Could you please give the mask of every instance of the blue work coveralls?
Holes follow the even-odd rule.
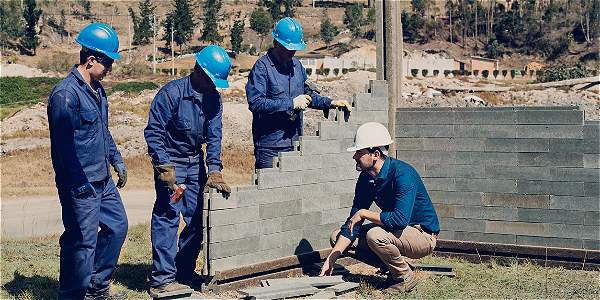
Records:
[[[47,110],[50,133],[52,162],[55,173],[55,180],[62,209],[62,219],[65,230],[60,239],[60,276],[59,299],[83,299],[86,291],[91,294],[102,292],[109,288],[109,281],[114,270],[128,229],[128,221],[121,198],[111,177],[109,166],[123,163],[121,156],[108,129],[108,103],[104,89],[98,81],[92,81],[93,88],[86,83],[77,69],[73,69],[52,91],[49,97]],[[96,197],[92,193],[78,194],[75,189],[90,182],[96,193]]]
[[[308,77],[305,69],[297,58],[293,58],[289,64],[282,64],[276,61],[271,48],[265,55],[258,59],[249,75],[246,91],[249,108],[253,115],[252,130],[254,145],[254,152],[256,161],[255,168],[272,168],[272,159],[280,152],[293,151],[293,141],[303,134],[303,114],[293,109],[293,98],[303,94],[308,94],[312,99],[310,107],[318,109],[326,109],[330,107],[331,99],[322,96],[305,88],[305,82]]]
[[[207,178],[202,149],[202,144],[206,143],[206,162],[209,172],[222,170],[221,154],[222,124],[222,106],[220,94],[215,90],[210,93],[200,94],[193,90],[190,76],[169,82],[157,93],[150,108],[148,124],[144,132],[150,156],[154,165],[162,165],[169,164],[175,166],[177,184],[185,184],[187,188],[182,199],[175,203],[171,203],[170,196],[172,192],[158,178],[158,172],[154,172],[156,199],[152,214],[151,229],[153,264],[150,283],[153,288],[188,276],[194,272],[202,241],[202,223],[203,191]],[[186,224],[177,241],[177,235],[181,213]]]

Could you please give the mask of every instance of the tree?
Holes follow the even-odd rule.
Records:
[[[493,59],[500,57],[502,54],[499,43],[498,42],[494,37],[492,37],[485,46],[486,56]]]
[[[294,6],[298,6],[302,4],[302,0],[260,0],[260,5],[266,8],[269,13],[270,13],[273,20],[278,20],[284,17],[294,17],[295,13]],[[283,5],[284,10],[282,13],[281,9]]]
[[[219,12],[222,6],[222,0],[207,0],[204,4],[204,18],[203,31],[200,40],[209,42],[210,43],[216,43],[222,41],[223,37],[219,35],[218,28],[219,30],[218,22],[219,16]]]
[[[38,34],[37,29],[37,23],[42,13],[42,10],[37,8],[36,1],[34,0],[25,0],[25,8],[23,11],[23,17],[26,23],[25,32],[24,36],[22,38],[22,43],[23,47],[29,51],[33,51],[32,52],[34,56],[36,53],[36,49],[39,44]]]
[[[259,50],[262,49],[262,45],[263,37],[269,32],[270,32],[273,26],[273,20],[271,16],[268,12],[261,8],[256,8],[252,13],[250,17],[250,25],[251,29],[255,31],[260,37]]]
[[[173,30],[173,40],[178,46],[181,52],[181,46],[190,41],[195,27],[196,25],[192,18],[192,14],[189,0],[174,0],[174,10],[168,14],[163,24],[165,30],[165,34],[162,39],[165,40],[168,47],[172,47],[174,45],[170,45],[171,34],[171,30]]]
[[[241,11],[238,11],[236,15],[236,20],[235,18],[234,23],[231,29],[231,36],[230,36],[232,51],[236,53],[237,53],[241,52],[242,48],[243,40],[243,34],[245,30],[245,22],[244,18],[241,17]]]
[[[129,13],[132,19],[134,29],[133,42],[134,45],[141,45],[150,43],[154,33],[153,28],[153,18],[154,12],[156,8],[152,2],[152,0],[144,0],[139,3],[140,16],[138,17],[131,7],[129,7]]]
[[[323,18],[321,22],[320,31],[321,37],[322,39],[326,44],[328,46],[338,33],[338,28],[334,25],[332,23],[329,17],[328,16],[326,10],[324,14],[323,13]]]
[[[449,39],[450,43],[453,43],[453,24],[452,17],[453,13],[456,8],[454,4],[453,0],[447,0],[445,4],[446,10],[447,10],[447,14],[449,18]]]
[[[79,5],[83,8],[83,12],[76,11],[75,14],[79,14],[83,19],[88,20],[93,18],[95,16],[94,15],[91,11],[91,2],[88,0],[78,0]]]
[[[356,3],[345,8],[343,22],[347,27],[355,38],[360,37],[361,35],[361,26],[363,23],[363,18],[362,9],[360,4]]]
[[[0,41],[3,45],[7,45],[9,41],[13,41],[19,37],[23,34],[23,21],[22,21],[20,1],[18,0],[11,0],[11,1],[0,6]]]
[[[56,21],[55,17],[50,16],[48,20],[48,26],[50,27],[57,33],[61,36],[61,42],[63,38],[63,37],[67,35],[67,32],[65,28],[66,22],[66,18],[64,9],[61,9],[60,14],[60,21]]]

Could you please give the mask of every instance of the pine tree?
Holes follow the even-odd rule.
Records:
[[[353,35],[356,38],[361,36],[361,26],[363,23],[363,18],[362,9],[360,4],[356,4],[345,7],[343,23],[348,26],[347,27]]]
[[[339,32],[337,26],[333,25],[329,17],[326,12],[325,12],[322,19],[320,29],[321,39],[326,43],[327,47]]]
[[[11,1],[0,6],[0,41],[3,45],[7,45],[9,41],[13,41],[19,37],[23,34],[24,27],[21,13],[22,9],[19,0],[11,0]]]
[[[174,10],[169,13],[163,23],[163,26],[165,30],[165,34],[163,36],[163,40],[165,40],[168,47],[172,47],[174,45],[170,45],[171,33],[171,27],[173,27],[173,38],[179,49],[181,52],[181,46],[190,41],[195,27],[196,25],[193,20],[189,0],[173,0]]]
[[[144,0],[139,3],[140,16],[138,17],[131,7],[129,7],[129,13],[132,19],[134,27],[133,44],[138,45],[149,44],[153,36],[153,18],[154,12],[156,8],[152,2],[152,0]]]
[[[35,0],[25,0],[25,8],[23,11],[23,17],[26,22],[25,33],[22,39],[22,44],[24,48],[32,52],[34,56],[36,53],[36,49],[39,44],[38,33],[36,27],[40,17],[42,13],[42,9],[37,9],[36,2]]]
[[[222,6],[222,0],[207,0],[204,4],[204,20],[202,36],[201,35],[200,40],[209,42],[210,43],[216,43],[222,41],[223,37],[219,35],[218,28],[219,30],[218,22],[219,16],[219,12]]]
[[[266,8],[269,13],[274,21],[278,20],[284,17],[294,17],[295,13],[294,6],[300,6],[303,2],[300,0],[260,0],[260,5]],[[281,11],[282,7],[285,8],[283,12]]]
[[[236,15],[236,20],[235,18],[234,23],[231,29],[231,34],[230,38],[232,50],[233,52],[237,53],[241,52],[242,48],[243,40],[243,34],[245,30],[244,28],[245,26],[245,22],[244,18],[241,17],[241,11],[238,11]]]
[[[255,31],[260,37],[259,50],[262,49],[262,42],[263,38],[266,34],[270,32],[273,26],[273,20],[271,16],[268,12],[261,8],[256,8],[252,13],[250,17],[250,25],[251,29]]]

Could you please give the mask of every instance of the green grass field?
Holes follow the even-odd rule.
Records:
[[[569,270],[558,268],[546,268],[529,263],[513,263],[502,265],[492,262],[476,264],[457,259],[448,259],[440,257],[429,257],[419,261],[428,264],[451,264],[458,275],[454,278],[432,276],[426,277],[411,293],[391,295],[385,294],[373,287],[383,280],[377,277],[364,275],[351,275],[348,279],[362,283],[358,290],[360,298],[396,299],[405,298],[429,299],[448,298],[458,299],[471,298],[520,298],[531,298],[562,299],[568,298],[595,299],[600,298],[600,272]],[[1,251],[1,282],[0,299],[57,299],[59,254],[58,237],[48,237],[25,240],[17,240],[3,239]],[[120,290],[126,290],[129,294],[130,299],[148,299],[146,278],[150,270],[151,255],[149,225],[140,225],[130,228],[126,244],[123,249],[118,268],[113,277],[115,287]],[[236,297],[231,292],[220,295],[211,294],[210,297],[221,296],[227,298]]]

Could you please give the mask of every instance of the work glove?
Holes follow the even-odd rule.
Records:
[[[213,188],[217,189],[217,190],[227,194],[231,192],[231,189],[224,180],[222,176],[222,173],[217,171],[213,171],[208,174],[208,177],[204,192],[208,192],[208,188]]]
[[[77,198],[81,199],[90,197],[96,198],[97,194],[94,188],[91,183],[87,182],[86,183],[78,187],[73,188],[71,191],[71,195],[73,198]]]
[[[332,100],[330,106],[333,108],[339,108],[348,111],[349,113],[352,111],[352,107],[350,103],[348,101],[344,100]]]
[[[299,110],[304,110],[310,105],[312,98],[308,95],[303,94],[296,97],[293,100],[294,109]]]
[[[116,163],[118,164],[113,165],[115,172],[117,172],[118,178],[119,178],[116,186],[119,188],[119,189],[124,187],[127,181],[127,171],[124,163]]]
[[[173,191],[177,190],[176,181],[176,175],[175,168],[173,165],[167,164],[163,164],[165,165],[159,165],[155,166],[156,171],[159,173],[158,176],[158,180],[162,182],[166,187]]]

